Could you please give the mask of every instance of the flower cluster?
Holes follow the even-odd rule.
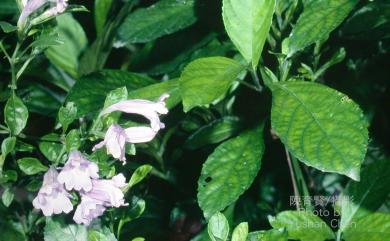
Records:
[[[77,207],[73,217],[74,221],[79,224],[89,225],[94,219],[102,215],[107,207],[117,207],[126,206],[122,189],[127,186],[126,180],[123,174],[119,174],[110,179],[99,179],[99,170],[97,165],[89,160],[78,151],[75,150],[70,153],[67,161],[59,174],[55,168],[51,167],[44,176],[43,184],[39,191],[37,196],[33,201],[33,206],[37,209],[41,209],[45,216],[50,216],[54,214],[67,213],[71,212],[73,208],[71,201],[72,197],[68,191],[78,191],[82,200]],[[132,127],[124,129],[120,126],[115,124],[110,126],[107,131],[104,140],[95,146],[94,149],[106,146],[107,152],[115,158],[125,162],[125,146],[126,142],[135,143],[147,142],[153,139],[159,130],[165,126],[160,121],[159,114],[165,114],[168,112],[164,102],[168,95],[162,95],[158,102],[154,102],[145,100],[129,100],[120,102],[109,107],[101,113],[106,114],[118,110],[123,112],[143,115],[151,121],[150,127]]]

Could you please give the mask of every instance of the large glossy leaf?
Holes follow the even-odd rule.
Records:
[[[368,137],[367,124],[363,114],[358,105],[345,95],[335,90],[320,84],[309,82],[297,81],[299,82],[286,82],[273,85],[273,97],[271,118],[272,120],[272,127],[291,153],[307,165],[312,166],[322,171],[333,172],[344,174],[355,180],[359,180],[361,162],[363,161],[367,149]]]
[[[223,0],[223,19],[226,31],[237,48],[247,61],[248,63],[252,64],[253,68],[256,68],[261,55],[262,50],[270,28],[275,7],[275,0],[259,0],[255,1],[251,0]]]
[[[11,95],[11,96],[8,100],[5,106],[4,111],[5,122],[11,131],[12,135],[18,135],[25,127],[27,123],[28,115],[28,110],[20,98],[15,95]]]
[[[309,212],[303,211],[285,211],[278,214],[275,218],[271,217],[270,220],[271,226],[275,229],[285,228],[287,231],[289,239],[294,239],[304,241],[323,241],[329,239],[333,239],[335,235],[331,229],[322,219],[315,215]]]
[[[46,225],[44,231],[44,240],[47,241],[86,241],[88,236],[86,227],[82,225],[69,224],[69,225],[65,224],[62,222],[48,218],[46,222]]]
[[[88,42],[86,35],[83,29],[79,23],[69,14],[65,14],[57,17],[59,38],[64,42],[60,45],[52,46],[46,50],[45,54],[53,64],[59,67],[64,70],[70,74],[74,77],[78,77],[78,69],[79,63],[78,59],[80,54],[86,46]]]
[[[261,167],[261,160],[264,150],[263,135],[263,125],[250,131],[244,133],[233,139],[228,140],[217,147],[204,164],[202,170],[198,183],[198,201],[200,206],[203,211],[206,218],[208,218],[216,212],[220,211],[235,201],[245,190],[249,188]]]
[[[375,241],[384,241],[389,239],[390,235],[390,213],[375,213],[360,219],[348,226],[343,235],[343,240],[348,241],[368,241],[366,240]]]
[[[208,58],[201,58],[190,63],[184,70],[180,78],[180,91],[182,96],[184,111],[187,112],[197,106],[207,106],[213,102],[223,97],[230,87],[233,82],[244,69],[244,66],[234,60],[222,57],[210,57]]]
[[[118,40],[122,45],[126,43],[142,43],[150,41],[160,37],[177,31],[187,27],[194,23],[196,20],[195,10],[194,6],[195,2],[194,0],[162,0],[151,6],[150,7],[137,10],[126,18],[118,31]]]
[[[361,181],[359,182],[350,181],[340,197],[341,211],[340,231],[344,231],[348,227],[357,219],[361,218],[368,214],[374,212],[383,204],[390,193],[390,159],[382,159],[374,162],[366,167],[362,172],[361,177]]]
[[[306,1],[305,3],[304,9],[292,31],[291,35],[283,43],[283,47],[282,52],[288,56],[292,56],[296,52],[320,40],[326,39],[331,32],[345,19],[359,0],[322,0],[320,1]]]
[[[81,116],[91,112],[94,112],[103,107],[106,96],[110,91],[121,87],[126,86],[129,92],[149,85],[155,83],[155,81],[145,76],[139,74],[116,70],[104,70],[86,76],[78,80],[68,95],[67,100],[74,102],[78,110],[77,115]]]
[[[223,141],[237,134],[241,127],[241,123],[239,117],[228,116],[214,121],[200,128],[190,136],[188,138],[186,141],[185,146],[190,149],[196,149],[205,145],[211,144],[215,144]]]
[[[159,83],[154,84],[129,92],[128,97],[130,99],[145,99],[153,101],[155,101],[163,94],[169,94],[170,96],[166,101],[166,103],[167,107],[171,109],[172,108],[176,106],[181,100],[181,96],[179,90],[179,80],[177,79],[174,79],[170,80]]]

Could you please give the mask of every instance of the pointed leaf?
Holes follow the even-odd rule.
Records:
[[[263,135],[263,125],[253,130],[246,132],[235,138],[228,140],[217,147],[204,164],[202,170],[201,175],[198,181],[198,201],[200,206],[203,211],[206,218],[208,218],[216,212],[220,211],[235,201],[245,190],[249,188],[261,167],[261,160],[264,150]]]
[[[5,122],[11,131],[12,135],[18,135],[25,127],[27,123],[28,115],[29,115],[27,107],[24,104],[20,98],[15,95],[12,95],[8,100],[7,102],[4,110]]]
[[[273,85],[273,97],[271,118],[272,120],[272,127],[277,134],[292,154],[306,164],[314,167],[322,171],[330,172],[334,172],[346,175],[355,180],[359,180],[360,168],[361,164],[364,159],[367,148],[368,138],[367,124],[363,114],[358,105],[345,95],[335,90],[320,84],[309,82],[298,81],[296,82],[286,82]]]
[[[210,219],[208,225],[208,229],[209,237],[210,237],[212,241],[226,241],[228,237],[229,233],[229,224],[226,218],[222,213],[218,212],[217,211]]]
[[[223,19],[226,30],[230,38],[242,55],[243,55],[247,62],[251,64],[254,69],[257,67],[263,48],[265,41],[266,41],[271,24],[273,15],[275,8],[275,0],[223,0]]]
[[[237,226],[234,230],[232,234],[232,238],[231,241],[245,241],[247,240],[248,232],[248,223],[244,222],[237,225]]]
[[[180,78],[180,89],[183,101],[184,111],[187,112],[197,106],[207,106],[218,99],[223,97],[230,87],[233,82],[244,69],[244,66],[234,60],[223,57],[211,57],[205,58],[198,59],[190,63],[184,70]]]
[[[48,169],[48,167],[44,166],[38,159],[30,157],[24,157],[26,158],[22,158],[17,161],[19,167],[25,174],[30,175],[34,175],[38,173],[47,171]]]
[[[349,226],[347,228],[343,234],[343,240],[348,241],[368,241],[366,240],[375,241],[382,241],[387,240],[390,236],[390,213],[375,213],[368,216],[362,218],[358,220]]]

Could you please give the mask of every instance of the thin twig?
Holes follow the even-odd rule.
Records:
[[[300,210],[300,197],[301,197],[299,192],[297,184],[295,178],[294,170],[293,169],[289,152],[287,148],[285,147],[286,156],[289,168],[290,173],[293,186],[294,194],[296,198],[299,197],[298,201],[296,203],[296,207],[299,212]]]

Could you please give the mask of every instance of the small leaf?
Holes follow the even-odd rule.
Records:
[[[33,180],[26,185],[26,189],[30,192],[37,192],[40,188],[42,185],[42,181],[40,180]]]
[[[190,63],[184,70],[180,78],[180,90],[183,101],[184,111],[187,112],[197,106],[207,106],[213,102],[223,97],[228,90],[239,75],[245,68],[244,66],[234,60],[223,57],[211,57],[207,58],[198,59]]]
[[[288,240],[287,236],[287,232],[285,230],[279,231],[281,230],[269,230],[265,231],[258,231],[249,233],[248,236],[247,241],[286,241]]]
[[[390,192],[390,159],[383,159],[374,162],[363,169],[361,176],[361,181],[359,182],[350,181],[339,198],[341,206],[341,211],[340,232],[353,225],[354,221],[376,211],[387,199]]]
[[[334,239],[335,235],[331,229],[322,219],[315,215],[309,212],[305,211],[285,211],[280,213],[274,218],[270,217],[270,222],[271,226],[275,229],[285,228],[287,230],[289,239],[295,239],[303,241],[323,241],[329,239]]]
[[[12,170],[7,170],[3,172],[2,175],[0,173],[0,183],[15,182],[17,181],[18,176],[16,171]]]
[[[303,12],[295,25],[289,38],[283,41],[283,45],[282,52],[288,56],[291,56],[298,51],[316,42],[327,38],[327,37],[348,15],[355,6],[358,0],[323,0],[321,1],[306,1]]]
[[[17,27],[9,23],[4,21],[0,21],[0,26],[4,33],[8,33],[13,32],[17,30]]]
[[[200,128],[187,139],[185,143],[185,147],[192,149],[196,149],[203,146],[210,144],[215,144],[223,141],[237,134],[241,128],[241,122],[239,118],[230,116],[228,116],[214,121]]]
[[[263,135],[263,125],[253,130],[245,132],[237,137],[229,140],[218,146],[213,153],[209,156],[202,169],[201,175],[198,181],[198,202],[204,213],[206,219],[216,212],[220,211],[235,201],[245,190],[249,188],[261,167],[261,160],[264,150]]]
[[[63,147],[63,146],[60,142],[60,136],[54,133],[49,134],[42,137],[39,143],[39,149],[43,154],[49,161],[54,162],[60,154]]]
[[[274,84],[272,88],[272,92],[273,98],[271,116],[272,127],[281,140],[287,147],[292,154],[306,164],[314,167],[322,171],[330,172],[334,172],[346,175],[355,180],[359,180],[360,170],[361,163],[364,159],[367,148],[368,136],[367,123],[361,110],[358,105],[345,95],[335,90],[320,84],[312,82],[296,81],[298,82],[286,82]]]
[[[2,196],[2,201],[5,207],[9,207],[12,202],[14,198],[14,195],[10,188],[6,188],[3,193]]]
[[[4,110],[5,122],[11,131],[12,135],[18,135],[25,127],[27,122],[28,116],[28,110],[26,106],[25,106],[20,98],[15,95],[11,95],[7,102]]]
[[[209,237],[210,237],[212,241],[226,241],[228,237],[229,233],[229,224],[226,218],[222,213],[218,212],[217,211],[210,219],[208,225],[208,229]]]
[[[107,227],[104,227],[98,230],[92,229],[88,230],[88,241],[117,241],[116,237],[115,236]]]
[[[343,240],[348,241],[368,241],[366,240],[375,241],[382,241],[387,240],[390,236],[390,213],[375,213],[370,215],[369,215],[357,220],[353,223],[347,227],[343,234]]]
[[[68,225],[61,221],[56,219],[48,218],[46,220],[46,225],[44,231],[44,241],[86,241],[88,236],[87,229],[85,226],[81,225],[70,224]]]
[[[48,169],[49,168],[45,166],[36,158],[29,157],[25,157],[18,160],[17,161],[19,167],[21,171],[22,171],[27,175],[34,175],[41,172],[46,172]]]
[[[245,223],[240,223],[234,230],[232,234],[232,238],[231,241],[245,241],[247,240],[248,232],[248,223],[244,222]]]
[[[133,196],[131,199],[129,206],[127,209],[122,210],[121,218],[121,222],[126,223],[127,223],[140,217],[144,212],[146,207],[146,201],[136,196]]]
[[[149,173],[153,168],[152,166],[148,165],[143,165],[139,167],[138,167],[132,175],[128,184],[127,188],[129,189],[131,188],[143,180]]]
[[[162,0],[147,8],[142,8],[129,15],[123,22],[118,31],[118,38],[119,42],[118,45],[124,45],[127,43],[145,43],[165,35],[178,31],[191,25],[196,21],[195,8],[195,0]]]
[[[78,150],[81,144],[80,135],[79,131],[77,129],[73,129],[67,134],[65,142],[66,144],[66,148],[68,152],[70,152],[74,150]]]
[[[65,133],[70,124],[77,118],[77,108],[73,102],[67,102],[66,106],[59,109],[58,115],[58,119],[62,126]]]
[[[226,30],[230,38],[240,52],[245,57],[246,61],[252,65],[253,69],[256,69],[270,28],[275,7],[275,0],[223,0],[223,19]]]
[[[16,142],[16,137],[8,137],[4,139],[1,145],[1,152],[4,158],[10,153],[14,150]]]
[[[126,87],[123,87],[116,89],[109,92],[105,100],[104,107],[105,108],[106,108],[114,104],[127,99],[128,97],[128,92]]]

